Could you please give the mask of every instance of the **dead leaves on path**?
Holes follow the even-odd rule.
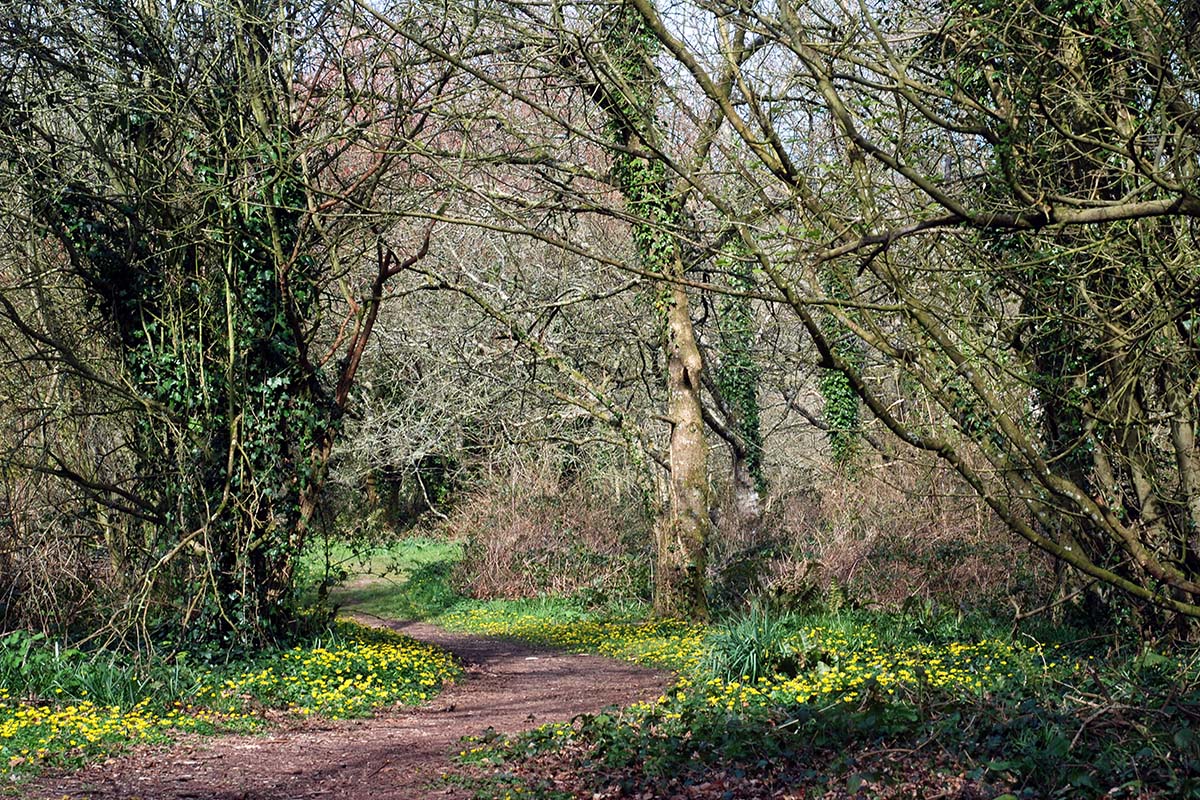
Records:
[[[811,752],[808,763],[731,765],[671,777],[650,776],[636,768],[606,773],[597,768],[584,747],[574,744],[558,752],[541,754],[500,768],[504,771],[470,770],[478,785],[522,785],[540,790],[523,792],[534,797],[567,797],[579,800],[861,800],[990,800],[1015,788],[1008,783],[973,780],[961,764],[953,764],[947,754],[925,752],[918,749],[873,750],[854,755],[841,752]]]

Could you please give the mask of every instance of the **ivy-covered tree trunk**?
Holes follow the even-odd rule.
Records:
[[[39,139],[20,126],[0,129],[24,164],[32,217],[43,235],[56,241],[119,376],[102,387],[118,384],[126,410],[118,447],[130,452],[134,474],[119,489],[141,518],[137,524],[105,526],[114,563],[131,594],[125,626],[135,637],[247,647],[278,637],[294,620],[293,575],[301,544],[302,497],[314,484],[318,440],[329,428],[329,414],[306,347],[316,309],[319,265],[311,254],[306,188],[289,113],[291,28],[276,16],[277,6],[252,0],[231,0],[192,20],[197,27],[186,47],[173,42],[179,31],[152,13],[128,18],[102,2],[19,22],[37,30],[19,41],[51,41],[24,54],[39,79],[60,92],[40,99],[36,114],[75,128],[57,140]]]
[[[115,215],[101,199],[112,187],[75,188],[58,202],[54,222],[71,248],[74,269],[99,298],[112,325],[131,385],[156,412],[140,417],[135,438],[145,496],[154,497],[163,517],[155,529],[154,563],[131,564],[142,576],[150,606],[175,606],[176,621],[186,638],[229,644],[270,639],[292,620],[292,574],[299,549],[300,493],[308,486],[314,438],[321,424],[311,376],[303,369],[303,342],[289,319],[308,317],[313,300],[312,261],[302,256],[281,263],[279,252],[296,252],[302,196],[287,174],[292,167],[284,150],[249,161],[259,183],[240,199],[228,193],[246,174],[229,174],[230,159],[209,170],[204,155],[195,154],[199,173],[210,181],[213,203],[206,213],[209,231],[180,258],[167,257],[170,231],[152,208],[132,203]]]
[[[639,216],[633,235],[642,266],[664,277],[657,287],[657,304],[662,314],[663,345],[666,356],[667,417],[670,427],[668,459],[667,503],[661,505],[655,523],[656,570],[653,590],[655,611],[658,615],[703,620],[709,617],[707,597],[707,556],[711,532],[708,454],[701,394],[702,358],[695,338],[687,290],[682,284],[682,265],[676,240],[669,230],[678,220],[663,162],[621,155],[617,172],[629,209]]]
[[[828,436],[834,463],[845,469],[852,469],[858,456],[861,443],[860,416],[860,400],[847,375],[840,370],[828,368],[822,371],[818,384],[824,403],[824,416],[828,429]],[[851,330],[832,313],[824,314],[822,325],[827,331],[826,338],[835,354],[855,370],[860,370],[864,360],[864,347]],[[848,304],[851,297],[851,278],[828,268],[822,276],[824,290],[831,300]]]
[[[727,245],[717,265],[726,273],[729,286],[735,293],[722,298],[717,322],[718,336],[716,386],[733,429],[731,436],[726,437],[730,443],[733,499],[733,509],[739,530],[753,535],[761,527],[763,510],[762,497],[766,484],[763,468],[763,449],[758,392],[761,369],[754,360],[755,326],[749,298],[742,294],[753,288],[749,255],[740,240],[735,244]]]
[[[208,527],[214,549],[222,555],[210,579],[214,589],[194,623],[200,636],[233,641],[276,637],[294,618],[293,575],[302,544],[302,498],[312,486],[319,453],[313,450],[318,436],[327,424],[313,373],[308,370],[302,329],[293,321],[311,318],[315,298],[313,258],[303,253],[300,230],[304,199],[289,151],[280,147],[259,163],[260,195],[243,200],[227,218],[224,239],[215,250],[226,264],[223,279],[226,313],[212,321],[225,326],[226,359],[202,357],[211,373],[224,368],[224,379],[216,378],[199,426],[210,445],[196,466],[208,477],[197,498],[205,505],[190,509],[191,525]],[[229,497],[223,513],[210,513],[214,502]],[[200,338],[219,338],[220,330],[199,331]]]

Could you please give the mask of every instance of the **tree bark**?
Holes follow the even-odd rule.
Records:
[[[762,526],[762,517],[763,513],[762,500],[755,477],[752,472],[750,462],[746,457],[735,452],[732,457],[733,497],[733,511],[738,534],[746,541],[755,542]]]
[[[654,588],[655,613],[703,621],[709,617],[706,589],[707,549],[710,532],[707,450],[700,396],[702,360],[694,335],[686,290],[682,285],[675,283],[664,287],[670,298],[667,310],[668,394],[668,414],[671,426],[670,442],[669,513],[656,522],[657,573]]]

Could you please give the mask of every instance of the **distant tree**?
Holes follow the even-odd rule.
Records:
[[[692,214],[692,188],[678,162],[703,164],[725,120],[718,112],[674,113],[669,85],[660,74],[658,48],[631,5],[616,3],[533,4],[514,2],[484,8],[446,3],[445,12],[458,22],[450,28],[394,20],[403,8],[369,7],[401,36],[456,67],[478,92],[473,102],[452,110],[459,138],[440,149],[442,180],[456,185],[472,206],[442,220],[538,239],[609,269],[615,286],[627,287],[628,273],[640,281],[646,316],[662,334],[649,348],[655,358],[642,382],[661,386],[665,408],[617,409],[594,398],[601,380],[578,381],[588,370],[576,371],[571,383],[584,389],[588,405],[635,447],[644,449],[643,462],[663,469],[642,485],[658,520],[656,604],[663,613],[707,615],[706,560],[716,514],[706,428],[715,431],[731,447],[737,505],[751,528],[758,524],[764,480],[756,366],[752,352],[756,330],[751,304],[757,281],[751,256],[727,258],[723,247],[731,241],[730,226]],[[717,303],[720,330],[706,341],[700,326],[705,317],[702,274],[727,276],[711,287],[736,299]],[[572,219],[606,219],[614,233],[602,238],[560,235]],[[477,285],[469,292],[496,310],[510,302]],[[522,336],[521,343],[536,352],[545,345]]]

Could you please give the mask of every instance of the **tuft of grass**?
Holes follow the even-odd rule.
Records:
[[[805,660],[808,648],[805,637],[797,635],[798,622],[791,614],[780,614],[756,605],[744,616],[738,618],[715,630],[707,639],[704,663],[705,670],[716,679],[727,682],[738,681],[752,683],[778,675],[795,676]]]
[[[58,702],[88,702],[100,705],[133,706],[147,696],[183,697],[194,693],[201,685],[206,671],[189,661],[185,652],[166,661],[151,659],[143,656],[99,650],[90,653],[64,647],[48,639],[44,634],[15,631],[0,638],[0,688],[11,697],[23,697],[30,700],[52,699]]]

